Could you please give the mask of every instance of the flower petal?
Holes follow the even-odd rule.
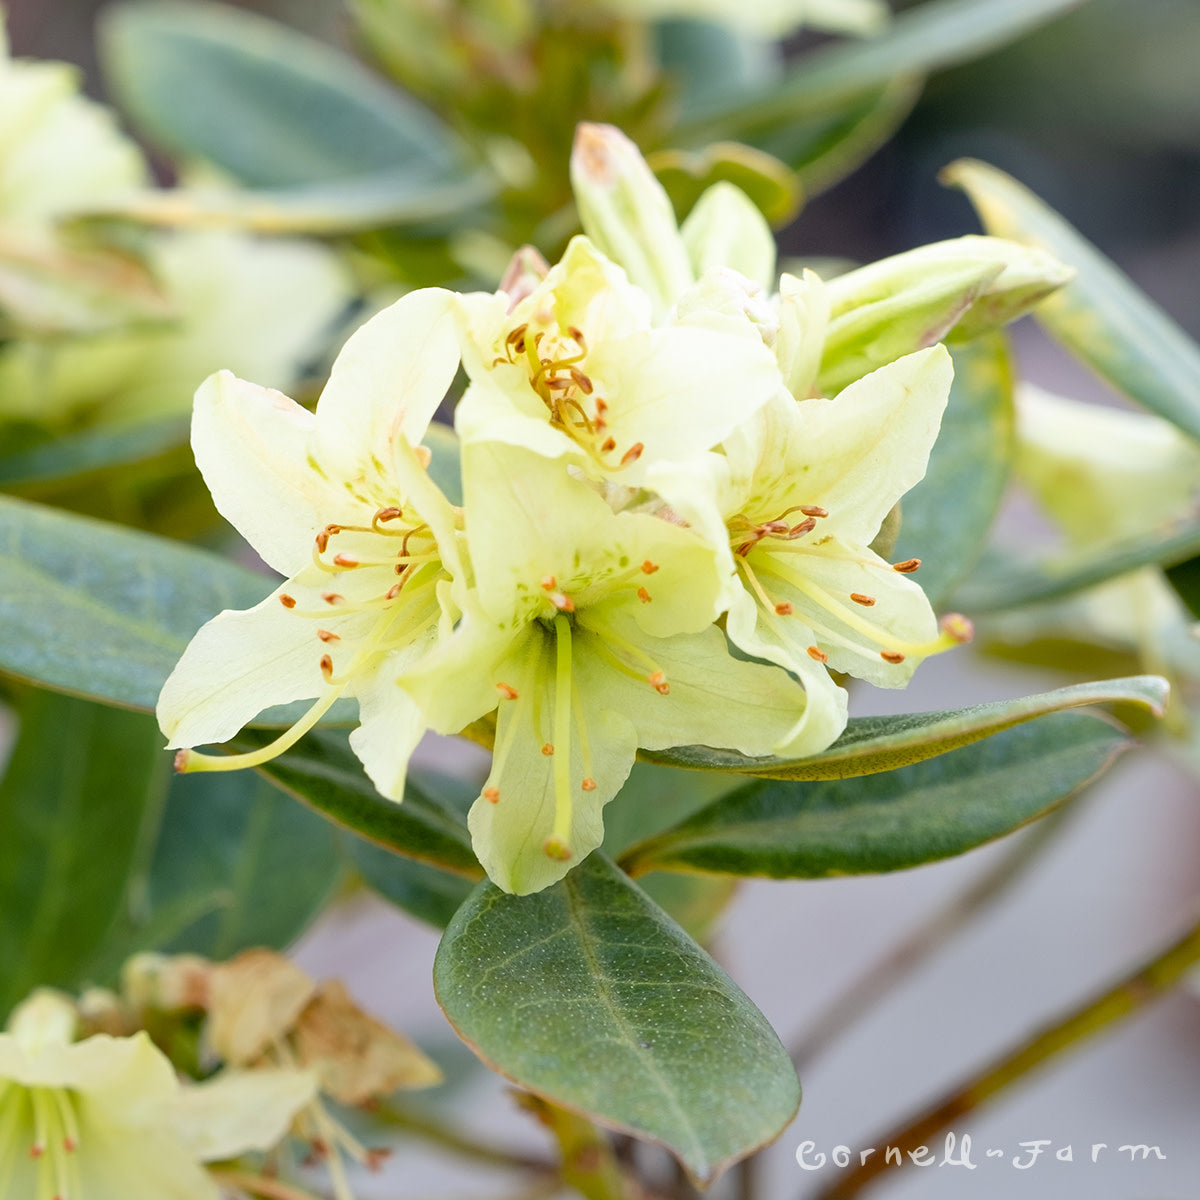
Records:
[[[385,476],[392,462],[394,441],[400,436],[417,445],[451,384],[459,364],[458,334],[452,292],[430,288],[413,291],[369,320],[351,336],[336,359],[316,411],[317,452],[323,467],[333,476],[350,479]]]
[[[316,1071],[264,1068],[247,1071],[228,1069],[208,1081],[184,1087],[168,1107],[168,1122],[196,1159],[207,1163],[235,1158],[250,1151],[268,1152],[276,1147],[287,1134],[295,1115],[315,1098],[319,1089]]]
[[[329,576],[313,570],[285,583],[252,610],[226,610],[200,628],[161,691],[156,712],[170,747],[188,747],[226,741],[266,708],[299,699],[314,699],[329,689],[320,668],[324,645],[317,635],[318,626],[348,641],[360,637],[375,619],[370,613],[354,612],[341,616],[335,607],[329,607],[329,616],[320,623],[298,613],[322,607],[321,591],[328,587]],[[284,596],[297,602],[291,609],[281,601]]]
[[[508,676],[517,697],[500,705],[493,765],[482,792],[468,815],[474,851],[493,882],[504,890],[525,895],[552,885],[603,841],[602,807],[623,785],[636,757],[637,734],[629,720],[616,709],[597,710],[583,692],[577,705],[572,697],[569,747],[555,745],[553,681],[555,642],[540,625],[525,639],[520,657],[514,655]],[[545,846],[561,821],[560,805],[565,801],[570,809],[561,857],[548,854]],[[555,769],[565,762],[566,794],[556,787]],[[578,722],[584,725],[587,742],[580,740]],[[595,786],[584,788],[585,779]]]
[[[350,523],[362,518],[362,509],[345,490],[334,487],[310,455],[314,416],[283,394],[240,379],[225,370],[209,377],[196,392],[192,429],[192,445],[196,461],[220,513],[241,533],[265,562],[284,575],[293,575],[310,561],[314,536],[330,521]]]

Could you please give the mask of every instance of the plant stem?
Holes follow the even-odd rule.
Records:
[[[584,1116],[571,1112],[537,1096],[527,1093],[518,1093],[518,1102],[552,1132],[560,1146],[562,1155],[561,1178],[565,1185],[572,1187],[588,1200],[627,1200],[627,1190],[611,1144],[606,1135]]]
[[[218,1185],[231,1188],[268,1200],[317,1200],[312,1194],[272,1178],[237,1171],[223,1170],[215,1171],[208,1172]]]
[[[1200,919],[1183,937],[1138,967],[1113,986],[1045,1029],[1014,1051],[998,1059],[965,1084],[944,1097],[922,1115],[874,1140],[874,1144],[900,1148],[902,1155],[927,1144],[955,1120],[976,1110],[1035,1068],[1120,1021],[1166,993],[1188,969],[1200,961]],[[819,1200],[846,1200],[857,1195],[888,1166],[885,1158],[875,1154],[840,1177],[833,1186],[820,1193]]]
[[[821,1053],[970,922],[1011,888],[1056,840],[1065,823],[1076,810],[1075,804],[1065,805],[1030,828],[1002,858],[969,887],[915,929],[837,997],[817,1017],[789,1050],[796,1070],[802,1073]]]
[[[398,1104],[383,1102],[371,1110],[373,1115],[395,1127],[431,1142],[455,1154],[472,1160],[515,1169],[557,1175],[558,1168],[551,1160],[515,1153],[502,1147],[476,1140],[424,1113],[417,1112]]]

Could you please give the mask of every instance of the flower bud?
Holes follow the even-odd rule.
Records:
[[[631,281],[650,294],[657,317],[666,312],[682,292],[693,283],[694,276],[669,198],[633,142],[613,126],[584,123],[577,128],[570,166],[571,179],[583,229],[600,251],[623,267]]]
[[[766,219],[746,194],[733,184],[723,181],[715,184],[704,192],[683,224],[681,232],[693,268],[698,277],[714,267],[731,267],[769,291],[774,287],[776,254],[774,238]]]

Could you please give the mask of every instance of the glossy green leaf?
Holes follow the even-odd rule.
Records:
[[[494,194],[495,182],[481,171],[452,178],[430,177],[392,169],[329,183],[288,188],[240,191],[174,189],[139,192],[117,202],[90,210],[92,216],[117,217],[154,225],[189,228],[233,228],[273,234],[288,233],[326,235],[439,222],[477,208]]]
[[[952,603],[971,614],[984,614],[1067,596],[1147,565],[1176,566],[1200,554],[1200,525],[1190,521],[1139,535],[1136,539],[1125,539],[1109,543],[1102,548],[1074,551],[1050,559],[1033,561],[1016,558],[1001,552],[990,553],[954,594]]]
[[[783,79],[755,95],[716,103],[693,116],[682,128],[682,137],[690,144],[724,137],[745,138],[750,131],[781,127],[792,121],[839,108],[846,100],[881,87],[899,77],[914,77],[981,57],[1079,5],[1084,0],[929,0],[899,14],[880,37],[840,42],[797,60]]]
[[[998,332],[953,348],[955,378],[948,405],[924,480],[903,496],[898,540],[890,556],[898,560],[921,558],[919,582],[935,604],[970,569],[981,554],[1004,493],[1013,460],[1015,420],[1013,396],[1014,375],[1007,340]]]
[[[0,496],[0,569],[5,583],[0,590],[0,671],[55,689],[133,708],[152,710],[163,683],[198,627],[224,608],[251,607],[270,591],[270,580],[212,554],[165,539]]]
[[[367,777],[342,732],[334,731],[312,733],[290,750],[257,768],[278,786],[331,821],[388,850],[475,879],[483,874],[471,848],[460,789],[430,781],[415,773],[409,776],[402,804],[383,798]],[[270,735],[248,732],[240,736],[238,744],[252,749],[270,740]]]
[[[19,713],[19,734],[0,788],[0,979],[0,1019],[36,985],[76,988],[86,982],[89,964],[121,914],[129,878],[148,827],[153,828],[169,778],[170,765],[155,723],[150,718],[32,689],[23,695]]]
[[[775,1138],[794,1116],[801,1095],[793,1067],[768,1022],[725,973],[639,888],[597,852],[555,886],[531,896],[514,897],[486,882],[478,887],[447,928],[434,964],[434,983],[438,999],[455,1030],[490,1065],[525,1088],[610,1127],[665,1145],[697,1180],[709,1180],[726,1166]]]
[[[971,706],[958,710],[851,719],[845,732],[828,750],[806,759],[748,758],[731,751],[719,751],[704,747],[684,747],[643,755],[651,761],[694,769],[712,769],[770,778],[806,781],[855,778],[892,770],[931,759],[1049,713],[1095,704],[1133,703],[1161,716],[1168,689],[1166,679],[1146,675],[1071,686],[1024,698]]]
[[[1118,753],[1132,745],[1127,735],[1102,718],[1087,713],[1054,713],[922,763],[863,779],[799,783],[772,780],[749,783],[679,825],[630,849],[621,864],[635,874],[655,869],[780,878],[807,878],[892,871],[957,855],[1010,832],[1062,802],[1108,767]]]
[[[960,160],[944,170],[942,180],[967,192],[988,232],[1044,248],[1078,271],[1074,281],[1039,305],[1036,317],[1050,333],[1104,379],[1148,409],[1168,419],[1193,438],[1200,438],[1200,348],[1176,323],[1133,284],[1131,280],[1041,200],[1005,173],[976,160]]]
[[[110,7],[101,26],[101,45],[108,79],[121,103],[147,135],[171,152],[212,162],[249,187],[286,187],[352,177],[401,168],[427,174],[452,174],[458,155],[453,135],[434,115],[373,75],[347,55],[277,23],[228,6],[208,3],[150,3],[142,1]]]
[[[283,949],[298,937],[331,898],[344,872],[337,831],[251,771],[218,775],[175,776],[145,870],[129,889],[126,920],[114,930],[97,964],[97,975],[114,977],[124,959],[136,951],[192,952],[221,960],[253,945]]]
[[[617,796],[605,806],[603,852],[615,860],[626,848],[682,821],[739,785],[739,778],[730,774],[686,772],[642,762],[636,763]],[[736,889],[736,881],[725,878],[653,873],[638,881],[643,890],[686,930],[688,934],[703,944],[708,940]]]

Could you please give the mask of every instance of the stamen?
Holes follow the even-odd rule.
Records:
[[[316,535],[315,542],[318,551],[322,554],[326,552],[328,546],[329,538],[341,532],[341,527],[336,524],[328,524]]]
[[[885,661],[892,664],[899,664],[905,661],[905,655],[897,651],[889,650],[880,651],[880,657]]]
[[[333,561],[334,565],[342,567],[351,568],[357,567],[361,565],[359,560],[349,555],[343,553],[339,553],[334,556]]]
[[[667,695],[670,691],[670,686],[666,679],[665,674],[660,670],[654,672],[647,677],[647,682],[661,695]]]
[[[590,792],[596,790],[597,784],[595,780],[589,776],[585,776],[581,783],[581,790]]]
[[[807,517],[822,518],[828,517],[828,510],[821,506],[815,505],[807,505],[805,506],[800,506],[799,510]]]
[[[600,447],[602,453],[608,453],[616,448],[616,440],[610,436]]]
[[[574,856],[568,844],[559,837],[552,835],[546,839],[543,845],[543,851],[548,857],[557,861],[568,861]]]
[[[921,565],[921,560],[918,558],[913,558],[897,563],[892,564],[892,569],[899,573],[908,574],[912,573],[918,570]]]
[[[259,765],[272,759],[285,752],[314,727],[340,696],[345,685],[335,688],[319,700],[292,726],[268,745],[255,751],[229,755],[208,755],[190,748],[180,749],[174,759],[175,770],[180,773],[231,771]]]
[[[651,575],[655,573],[660,569],[658,565],[647,559],[642,563],[641,568],[642,572],[648,575]]]
[[[572,706],[576,721],[576,731],[579,743],[580,753],[584,776],[581,785],[583,791],[595,790],[596,784],[593,774],[593,766],[586,724],[585,712],[573,674],[571,681],[572,695]]]
[[[970,619],[960,613],[955,612],[947,614],[941,619],[939,627],[944,634],[960,644],[969,642],[973,639],[975,631],[974,626]]]
[[[542,755],[548,757],[553,757],[555,754],[555,746],[551,743],[546,743],[542,745],[541,750]]]
[[[620,466],[623,467],[630,465],[641,457],[644,450],[644,443],[638,442],[632,445],[623,455],[620,461]]]
[[[280,594],[279,598],[282,605],[288,609],[295,609],[297,602],[295,598],[287,594]]]
[[[824,663],[828,661],[828,654],[824,652],[814,645],[807,647],[807,653],[809,657],[818,662]]]
[[[645,587],[639,587],[636,594],[642,603],[649,603],[653,600]]]
[[[576,367],[571,367],[569,373],[571,378],[574,382],[585,395],[590,395],[593,390],[593,384],[589,377],[582,371]]]
[[[499,789],[494,786],[489,787],[485,787],[481,793],[484,799],[493,804],[498,804],[500,797]]]
[[[812,517],[808,518],[787,530],[786,535],[789,539],[795,539],[813,530],[816,526],[816,519]]]
[[[340,635],[326,629],[317,629],[317,637],[323,642],[327,643],[341,641]]]
[[[875,598],[865,594],[856,592],[851,592],[850,599],[854,602],[865,607],[870,607],[876,604]]]
[[[333,605],[337,605],[345,603],[345,597],[337,593],[331,592],[323,592],[320,597],[326,604]]]
[[[554,775],[556,801],[553,831],[550,841],[554,842],[570,855],[567,843],[572,827],[572,802],[570,786],[571,756],[570,752],[572,667],[572,638],[571,625],[565,616],[555,617],[556,655],[554,734],[556,744],[563,752],[555,756]],[[547,843],[546,854],[552,854]]]
[[[575,608],[574,602],[566,594],[559,592],[553,592],[549,598],[551,602],[560,612],[567,613],[574,612]]]
[[[547,591],[555,591],[557,587],[556,577],[552,575],[546,575],[540,582],[540,586]]]
[[[784,601],[774,605],[774,610],[777,615],[784,616],[792,615],[794,611],[794,606],[789,602]]]
[[[327,682],[331,680],[333,675],[333,665],[331,656],[327,655],[323,655],[320,660],[319,664],[320,670]]]
[[[497,682],[495,686],[504,700],[514,700],[518,699],[519,694],[517,690],[510,685],[503,682]]]
[[[379,524],[401,518],[403,515],[403,511],[400,507],[388,507],[382,508],[375,513],[373,519],[373,524]]]

